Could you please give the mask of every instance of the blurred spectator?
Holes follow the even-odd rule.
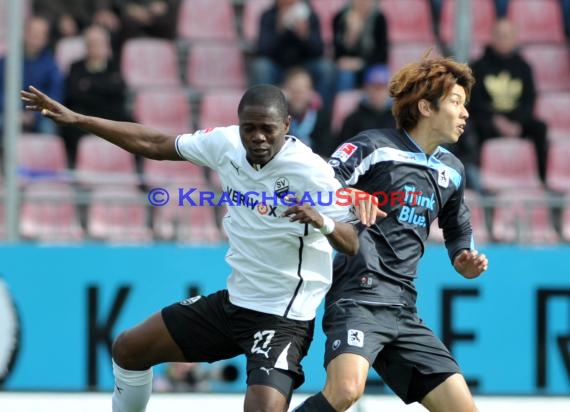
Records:
[[[285,70],[297,66],[303,66],[308,70],[324,103],[325,107],[329,108],[333,98],[334,68],[333,63],[324,57],[324,44],[322,38],[319,18],[304,0],[275,0],[275,4],[263,13],[261,17],[257,50],[257,56],[252,63],[250,77],[252,84],[266,83],[271,84],[281,84]]]
[[[154,380],[153,385],[154,390],[158,392],[205,392],[211,389],[205,372],[200,364],[191,362],[186,363],[178,362],[167,363],[165,371],[163,375],[157,375]]]
[[[379,9],[377,0],[351,0],[348,5],[337,13],[333,20],[334,55],[337,69],[337,91],[359,88],[362,84],[362,75],[367,68],[377,64],[387,64],[388,58],[388,47],[387,20]]]
[[[508,8],[510,0],[495,0],[495,7],[497,15],[498,18],[502,18],[506,16],[508,11]]]
[[[88,115],[108,118],[120,121],[132,121],[131,117],[126,110],[126,86],[121,75],[119,65],[112,55],[111,45],[109,33],[103,28],[99,26],[89,26],[84,33],[84,38],[86,46],[86,57],[72,64],[66,82],[65,104],[73,110]],[[81,136],[86,134],[79,129],[71,127],[62,127],[62,134],[66,147],[69,165],[72,169],[75,165],[75,161],[78,143]]]
[[[120,37],[121,46],[127,40],[134,37],[153,37],[169,39],[174,39],[176,36],[178,11],[181,0],[126,0],[119,1],[120,5],[121,31]]]
[[[386,65],[377,65],[367,70],[364,77],[364,95],[356,110],[347,116],[343,124],[335,146],[338,146],[346,140],[354,136],[363,130],[389,128],[396,128],[396,123],[391,111],[391,102],[389,94],[389,90],[390,72]]]
[[[570,0],[560,0],[561,4],[565,32],[568,43],[570,44]]]
[[[239,371],[235,365],[223,362],[217,363],[206,369],[202,364],[193,362],[171,362],[166,365],[166,369],[163,375],[156,375],[153,382],[153,389],[158,392],[206,392],[212,390],[212,384],[217,382],[224,383],[231,383],[236,381],[239,376]]]
[[[521,137],[532,139],[536,150],[540,178],[545,181],[548,144],[547,139],[547,125],[534,117],[534,109],[536,97],[536,93],[532,69],[519,52],[515,25],[505,18],[497,20],[493,30],[491,43],[486,49],[482,57],[471,64],[476,79],[476,83],[472,91],[469,112],[481,145],[489,138],[504,137],[516,138]]]
[[[118,17],[113,11],[114,0],[34,0],[32,4],[32,9],[34,14],[49,19],[51,26],[51,39],[53,44],[63,37],[79,36],[84,29],[95,21],[111,30],[115,31],[118,29],[119,21]]]
[[[333,148],[330,132],[330,119],[329,112],[323,108],[321,100],[314,88],[310,74],[303,67],[297,67],[289,70],[286,74],[283,82],[282,89],[288,100],[291,119],[289,134],[298,138],[313,149],[314,152],[322,156],[329,156]]]
[[[23,44],[24,50],[22,82],[24,88],[32,85],[44,91],[57,100],[62,100],[64,81],[53,54],[48,47],[50,28],[49,22],[45,17],[31,16],[25,24]],[[49,119],[42,117],[40,113],[22,110],[21,116],[23,131],[39,133],[55,133],[56,129],[53,122]],[[3,125],[5,85],[5,57],[1,57],[0,62],[0,97],[0,125]]]

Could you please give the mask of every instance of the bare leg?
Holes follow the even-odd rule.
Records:
[[[345,353],[338,356],[331,361],[327,368],[327,377],[325,387],[322,392],[324,396],[333,408],[337,411],[345,411],[357,401],[362,395],[364,391],[370,365],[367,359],[359,355],[349,353]]]
[[[244,405],[244,412],[286,412],[288,408],[288,402],[285,396],[279,391],[273,387],[262,385],[250,385],[247,390]]]
[[[120,334],[114,343],[112,353],[114,361],[121,367],[128,370],[145,370],[157,364],[165,362],[184,362],[185,358],[177,344],[175,343],[167,329],[160,313],[156,313],[138,325]]]
[[[452,375],[431,391],[422,399],[421,404],[431,412],[477,412],[478,410],[463,376],[459,374]]]

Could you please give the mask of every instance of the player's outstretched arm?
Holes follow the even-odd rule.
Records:
[[[132,153],[153,159],[164,160],[182,160],[175,150],[175,136],[165,134],[151,128],[136,123],[120,122],[79,114],[69,109],[32,86],[26,90],[21,90],[21,98],[26,105],[27,110],[36,111],[60,124],[74,126],[82,129],[89,133],[96,135]]]
[[[457,272],[466,278],[470,279],[478,277],[482,273],[488,269],[488,260],[486,256],[482,254],[481,255],[475,250],[463,250],[455,256],[453,265]]]
[[[282,217],[289,217],[291,221],[310,224],[321,231],[327,238],[332,247],[338,251],[350,255],[354,255],[358,252],[359,242],[356,228],[351,223],[336,222],[325,216],[309,205],[304,204],[292,206],[283,212]]]

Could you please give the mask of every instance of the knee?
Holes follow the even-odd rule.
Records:
[[[345,377],[333,379],[327,382],[323,393],[331,405],[337,410],[345,410],[358,401],[364,391],[366,381],[357,376]]]
[[[137,361],[139,357],[134,353],[133,348],[133,344],[132,340],[129,336],[128,332],[122,332],[114,341],[112,345],[112,357],[116,364],[123,368],[127,370],[135,370],[144,369],[144,365],[139,365]]]

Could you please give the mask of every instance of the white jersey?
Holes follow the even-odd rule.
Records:
[[[246,159],[246,153],[240,138],[238,126],[216,128],[178,136],[176,142],[176,150],[180,156],[196,164],[207,166],[219,173],[229,210],[223,220],[224,228],[228,236],[230,247],[226,255],[226,260],[232,268],[227,284],[230,300],[235,305],[261,312],[278,315],[297,320],[312,320],[316,315],[316,309],[330,287],[332,276],[332,248],[325,236],[312,226],[290,221],[288,217],[281,217],[281,213],[289,207],[282,198],[278,198],[275,193],[293,192],[298,199],[311,200],[318,211],[337,221],[349,221],[354,219],[349,207],[336,205],[334,193],[341,187],[330,166],[297,138],[289,136],[281,150],[264,166],[257,171]]]

